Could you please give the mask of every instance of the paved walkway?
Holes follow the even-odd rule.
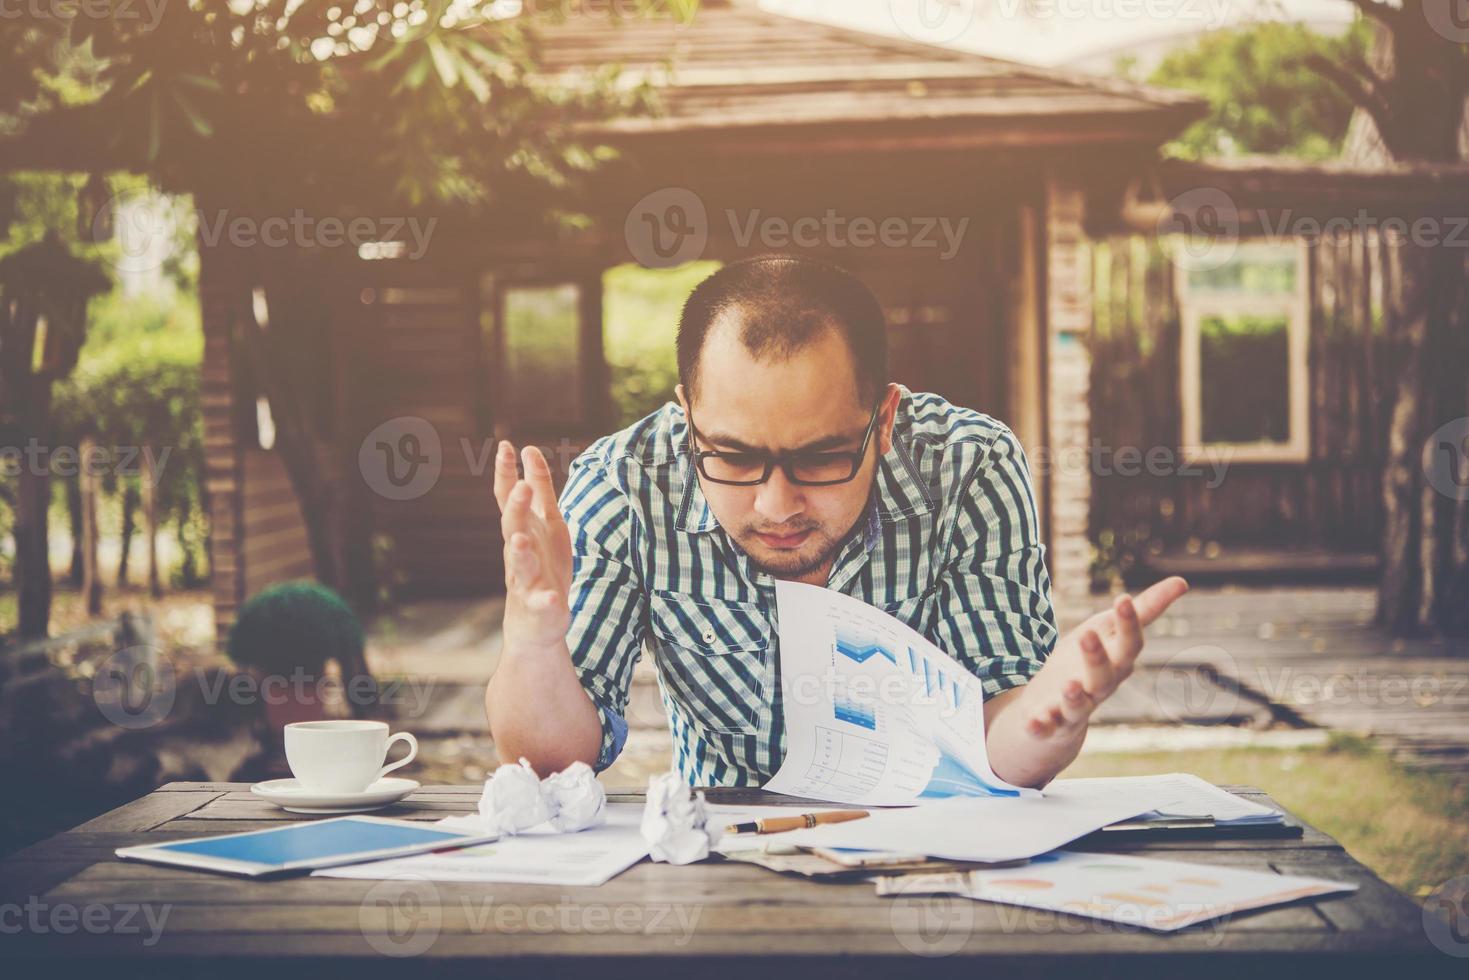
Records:
[[[1152,627],[1138,673],[1100,710],[1094,743],[1164,748],[1176,745],[1182,724],[1201,735],[1205,730],[1268,733],[1263,742],[1316,728],[1349,732],[1372,738],[1410,766],[1469,771],[1469,643],[1394,640],[1371,626],[1374,596],[1368,588],[1197,589]],[[446,600],[412,605],[371,629],[369,658],[376,673],[412,677],[429,696],[403,723],[432,741],[448,775],[475,780],[494,754],[485,733],[483,691],[499,650],[500,600]],[[671,749],[651,663],[639,664],[628,714],[631,730],[628,745],[611,774],[614,782],[638,783],[667,765]],[[1087,608],[1062,608],[1063,630],[1085,617]]]

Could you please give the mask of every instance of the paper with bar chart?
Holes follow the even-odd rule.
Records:
[[[876,805],[900,805],[947,797],[1039,795],[1035,790],[1016,788],[997,777],[990,768],[984,742],[982,683],[961,664],[902,622],[852,597],[820,587],[791,582],[776,583],[780,631],[781,687],[787,743],[783,765],[764,787],[772,791],[816,799]]]

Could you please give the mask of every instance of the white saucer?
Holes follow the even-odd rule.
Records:
[[[382,808],[398,801],[420,788],[418,780],[385,776],[358,793],[334,793],[305,790],[295,778],[271,780],[253,785],[250,792],[288,811],[305,814],[339,814],[363,812]]]

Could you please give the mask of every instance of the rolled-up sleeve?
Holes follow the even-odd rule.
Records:
[[[1031,479],[1022,448],[1007,428],[983,453],[959,496],[954,535],[938,585],[937,643],[981,679],[987,698],[1026,683],[1041,667],[1057,640],[1049,579],[1044,560]]]
[[[567,638],[573,664],[582,684],[597,709],[602,724],[602,743],[595,769],[599,772],[612,764],[625,744],[628,728],[625,718],[634,667],[640,657],[645,617],[640,577],[630,554],[635,521],[626,496],[607,463],[590,450],[574,462],[559,503],[570,532],[573,555],[573,577],[570,592],[570,625]]]

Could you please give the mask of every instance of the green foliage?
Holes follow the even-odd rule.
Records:
[[[319,672],[327,659],[335,659],[342,665],[357,662],[365,646],[364,630],[354,612],[338,594],[325,586],[314,582],[297,581],[267,587],[243,603],[228,639],[228,654],[235,663],[273,674],[288,674],[298,667],[310,673]]]
[[[1152,84],[1196,92],[1208,98],[1210,113],[1165,148],[1171,155],[1191,159],[1249,154],[1279,154],[1315,160],[1331,158],[1338,153],[1354,108],[1350,98],[1307,63],[1315,55],[1341,65],[1364,60],[1370,35],[1368,23],[1360,19],[1342,37],[1325,37],[1300,24],[1272,22],[1207,34],[1191,47],[1169,54],[1147,80]]]
[[[610,153],[573,136],[576,123],[647,105],[648,88],[613,86],[613,70],[574,79],[540,77],[528,26],[535,20],[560,17],[576,5],[574,0],[538,2],[534,14],[506,18],[490,0],[303,0],[289,4],[260,0],[186,0],[134,18],[74,17],[64,41],[41,42],[11,23],[0,23],[0,46],[17,57],[8,70],[32,80],[21,98],[0,99],[0,131],[68,137],[80,155],[76,166],[94,166],[105,153],[116,169],[137,169],[163,189],[224,197],[233,208],[279,214],[299,207],[348,216],[388,205],[524,203],[530,189],[564,190]],[[658,0],[638,0],[637,8],[663,17],[679,14]],[[534,206],[549,207],[546,194]]]
[[[162,512],[178,511],[181,520],[198,506],[198,484],[203,474],[202,425],[199,398],[199,372],[204,348],[197,304],[183,297],[133,296],[115,290],[93,304],[91,330],[74,372],[55,388],[54,415],[57,444],[76,445],[89,434],[103,447],[135,447],[148,451],[161,463],[158,505]]]
[[[669,270],[649,270],[629,263],[609,270],[604,277],[605,350],[609,366],[612,397],[619,426],[625,426],[645,416],[672,398],[677,381],[677,365],[673,346],[682,305],[697,284],[720,267],[718,262],[694,262]]]

